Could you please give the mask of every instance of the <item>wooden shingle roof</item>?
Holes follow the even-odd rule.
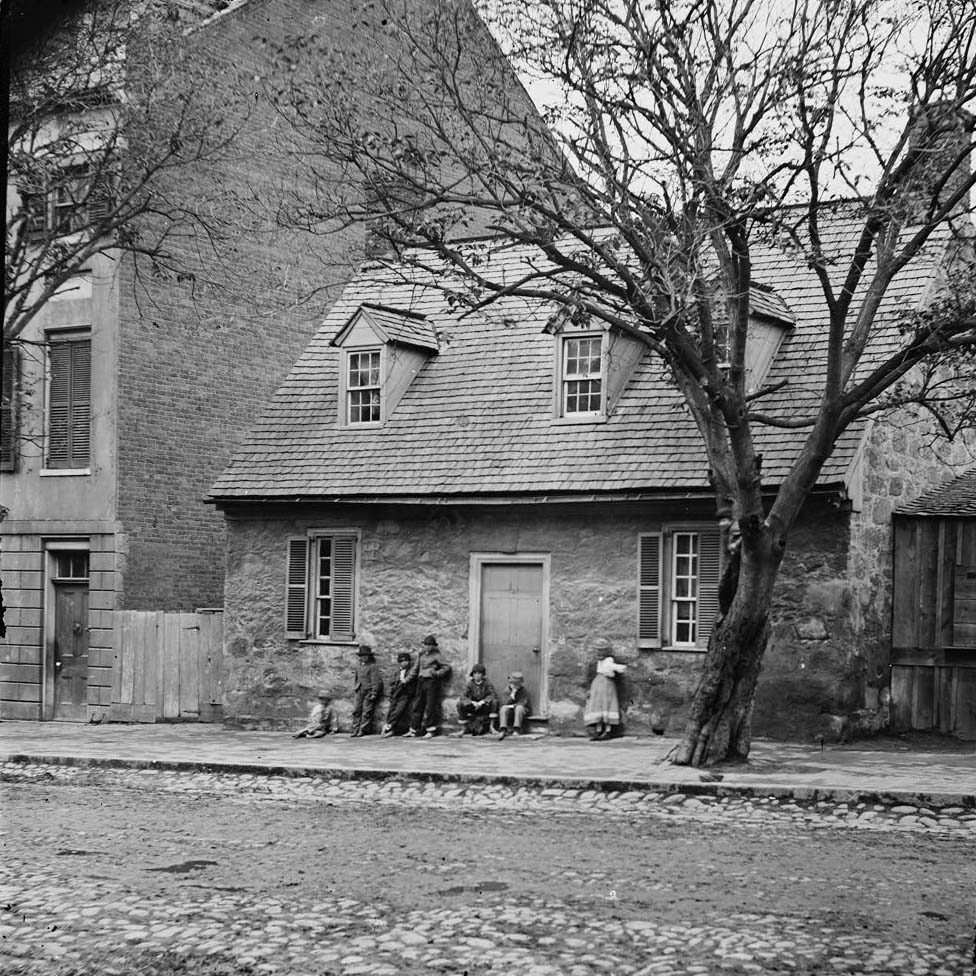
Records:
[[[900,511],[896,514],[917,517],[976,517],[976,467],[946,483],[924,494]]]
[[[211,500],[319,498],[333,500],[422,500],[523,496],[693,494],[708,492],[706,455],[696,428],[679,395],[665,382],[659,362],[646,352],[610,417],[603,422],[573,423],[553,421],[554,338],[543,329],[554,309],[541,303],[508,297],[482,312],[463,315],[441,293],[399,268],[396,276],[369,265],[347,287],[244,443],[211,489]],[[439,353],[424,362],[389,418],[380,426],[346,429],[338,424],[340,350],[331,343],[364,303],[418,315],[439,341]],[[769,246],[754,254],[754,275],[770,313],[796,320],[767,376],[768,384],[788,382],[763,402],[763,412],[793,416],[818,404],[829,320],[818,281],[794,251]],[[900,340],[896,316],[906,308],[920,305],[932,280],[937,255],[916,262],[895,281],[880,313],[890,327],[873,345],[876,355],[894,348]],[[757,448],[764,453],[763,482],[773,486],[786,474],[807,432],[757,427]],[[820,479],[821,486],[844,486],[864,429],[856,424],[842,436]],[[848,252],[860,224],[840,213],[823,227],[824,247]],[[527,252],[500,246],[490,256],[491,266],[515,277],[525,266]]]

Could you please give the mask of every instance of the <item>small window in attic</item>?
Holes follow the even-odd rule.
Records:
[[[753,393],[762,386],[783,340],[795,325],[795,317],[783,300],[770,288],[754,283],[750,290],[750,316],[747,336],[745,385],[747,393]]]
[[[381,419],[381,386],[380,377],[381,351],[377,349],[347,353],[347,416],[349,424],[378,423]]]

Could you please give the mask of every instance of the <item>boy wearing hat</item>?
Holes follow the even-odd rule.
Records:
[[[492,685],[486,678],[486,670],[483,664],[477,663],[472,668],[469,674],[469,680],[457,704],[457,713],[462,726],[462,735],[483,735],[498,722],[498,700]]]
[[[412,727],[407,733],[408,738],[422,735],[426,738],[432,738],[437,735],[440,717],[440,700],[441,682],[451,674],[451,667],[440,658],[437,640],[433,635],[428,635],[422,642],[423,649],[418,672],[418,691],[414,706]]]
[[[405,734],[409,729],[412,716],[412,708],[417,687],[419,662],[414,666],[410,653],[404,651],[397,654],[398,671],[391,688],[387,718],[382,730],[382,737]]]
[[[524,686],[524,674],[516,671],[509,674],[507,692],[499,710],[499,720],[500,730],[498,734],[499,740],[504,739],[510,732],[518,735],[530,710],[528,694]]]
[[[372,724],[375,708],[383,690],[382,678],[370,645],[360,645],[358,652],[359,662],[355,670],[354,682],[355,702],[352,717],[352,737],[360,737],[372,733]]]
[[[328,734],[338,732],[338,721],[334,709],[331,704],[331,696],[328,691],[322,689],[318,691],[317,700],[310,712],[308,722],[305,728],[293,734],[293,738],[299,738],[308,737],[315,738],[324,736]]]

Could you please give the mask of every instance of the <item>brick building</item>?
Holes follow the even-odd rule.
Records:
[[[496,688],[513,668],[525,673],[535,718],[558,732],[582,731],[582,712],[593,659],[610,651],[626,665],[627,722],[632,731],[681,729],[716,609],[724,547],[697,429],[643,346],[613,328],[547,327],[552,309],[508,296],[486,312],[460,316],[436,289],[395,280],[372,265],[347,288],[231,463],[210,490],[228,522],[225,714],[228,721],[272,727],[296,720],[316,686],[334,687],[346,714],[357,642],[370,642],[389,675],[399,650],[417,651],[422,637],[432,632],[455,669],[446,712],[472,664],[483,661]],[[753,715],[757,734],[804,736],[837,731],[854,716],[882,712],[889,693],[891,508],[933,485],[969,457],[958,444],[942,453],[925,444],[925,425],[872,422],[851,428],[839,443],[791,536],[776,599],[772,637]],[[824,355],[826,328],[817,279],[787,251],[770,246],[754,256],[750,369],[771,386],[815,372]],[[894,283],[881,315],[925,302],[943,259],[938,247]],[[758,433],[765,483],[773,489],[802,442],[802,432],[767,427]],[[841,211],[824,217],[825,240],[843,247],[857,228]],[[518,280],[524,255],[486,243],[482,261],[506,263],[507,280]],[[815,394],[787,381],[765,408],[772,412]]]
[[[216,685],[200,693],[187,686],[197,665],[178,652],[165,676],[158,644],[139,645],[130,671],[121,674],[121,612],[168,615],[157,622],[160,640],[206,626],[200,620],[170,616],[223,605],[225,528],[222,516],[203,503],[205,493],[315,330],[324,312],[364,255],[365,235],[360,227],[322,238],[279,227],[268,211],[246,209],[246,200],[268,202],[296,175],[279,149],[281,121],[272,100],[263,96],[280,70],[274,54],[291,38],[326,30],[334,40],[375,52],[377,59],[402,52],[403,34],[367,4],[339,0],[180,0],[167,8],[186,22],[186,56],[205,50],[208,58],[228,67],[209,76],[213,100],[248,104],[247,122],[230,151],[217,161],[172,174],[164,188],[170,197],[213,212],[229,225],[231,243],[215,254],[199,234],[175,244],[181,274],[154,275],[120,252],[97,255],[4,352],[5,390],[22,392],[5,400],[2,559],[7,635],[0,645],[0,717],[81,720],[106,714],[112,705],[138,704],[140,709],[116,708],[117,717],[200,717],[220,700]],[[173,708],[162,713],[161,689],[147,686],[163,679],[177,682]]]

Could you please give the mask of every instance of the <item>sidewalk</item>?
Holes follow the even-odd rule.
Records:
[[[400,777],[455,782],[492,782],[605,790],[650,790],[703,794],[792,797],[799,800],[864,801],[934,807],[961,806],[976,811],[976,751],[922,751],[872,747],[871,743],[837,747],[756,740],[748,765],[721,768],[711,772],[670,765],[666,758],[678,740],[671,738],[629,738],[604,742],[550,736],[510,738],[500,742],[493,738],[382,739],[377,736],[354,739],[342,734],[318,740],[293,740],[287,732],[233,730],[210,724],[98,725],[0,721],[0,762],[49,762],[62,764],[360,778]]]

